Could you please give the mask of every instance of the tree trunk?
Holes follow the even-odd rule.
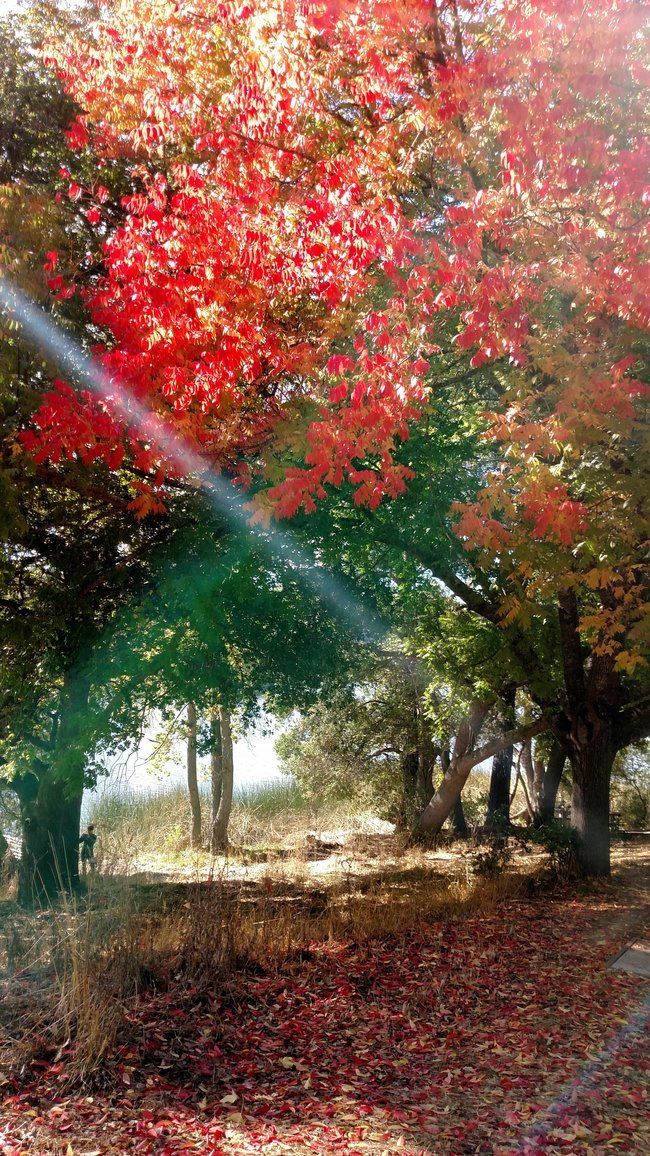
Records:
[[[486,820],[487,830],[505,829],[509,823],[510,787],[513,756],[513,747],[512,745],[493,757],[490,781]]]
[[[221,737],[218,710],[212,712],[210,724],[210,738],[211,742],[210,749],[211,791],[211,849],[212,847],[212,835],[217,818],[223,787],[223,771]]]
[[[451,825],[452,831],[457,838],[462,839],[466,839],[469,833],[463,807],[461,794],[459,794],[453,805],[449,817]],[[440,759],[443,772],[443,775],[447,773],[450,763],[450,754],[448,749],[443,748],[440,755]]]
[[[463,807],[461,794],[459,794],[454,803],[449,817],[451,822],[452,830],[455,836],[460,839],[466,839],[469,833]]]
[[[434,769],[438,752],[431,736],[427,720],[424,714],[421,704],[418,704],[418,748],[417,757],[418,761],[417,770],[417,813],[419,814],[433,794],[434,785]]]
[[[187,709],[187,781],[191,815],[190,841],[192,848],[200,848],[202,840],[201,807],[198,785],[197,768],[197,718],[195,704],[189,703]]]
[[[79,884],[79,870],[78,866],[80,817],[83,788],[81,784],[70,785],[64,780],[56,777],[51,768],[42,768],[40,776],[27,776],[16,786],[21,805],[22,848],[18,879],[18,900],[24,906],[47,904],[60,890],[75,890]]]
[[[400,763],[402,782],[402,788],[396,827],[400,830],[410,829],[418,812],[417,802],[418,788],[418,753],[416,749],[412,749],[402,752]]]
[[[614,655],[593,653],[588,672],[585,666],[580,626],[580,610],[574,588],[569,587],[558,592],[558,616],[567,703],[562,731],[556,736],[564,742],[572,766],[573,778],[571,822],[579,838],[579,858],[583,873],[588,876],[608,876],[610,872],[609,798],[612,767],[621,739],[620,727],[615,741],[614,730],[619,713],[617,705],[621,691],[620,676],[616,673]]]
[[[610,834],[609,825],[610,779],[616,751],[607,732],[604,728],[583,745],[573,748],[570,758],[573,775],[571,822],[579,837],[579,860],[584,875],[597,877],[610,876]]]
[[[528,740],[522,747],[520,761],[520,767],[523,772],[522,784],[526,800],[527,819],[530,824],[534,822],[536,813],[535,808],[535,775],[533,759],[532,740]]]
[[[494,755],[492,764],[486,821],[487,830],[505,829],[509,824],[510,788],[513,754],[513,746],[511,745]],[[503,693],[503,706],[499,714],[499,720],[504,729],[510,729],[514,726],[516,691],[515,686],[508,686]]]
[[[18,877],[18,899],[21,904],[27,906],[46,904],[62,890],[74,891],[79,885],[79,847],[80,817],[84,783],[85,752],[80,727],[83,713],[88,704],[89,683],[86,678],[66,673],[61,692],[55,743],[50,758],[34,759],[31,771],[14,779],[12,785],[20,801],[22,846]]]
[[[478,749],[474,745],[489,709],[485,704],[475,703],[459,728],[454,747],[454,752],[448,769],[434,796],[424,809],[419,821],[418,830],[425,833],[437,833],[451,812],[473,767],[512,744],[547,730],[547,723],[542,719],[534,723],[508,732],[496,739],[491,740]]]
[[[221,794],[217,813],[212,827],[211,842],[211,850],[214,855],[226,851],[228,846],[228,829],[232,805],[234,773],[233,758],[233,747],[230,714],[219,706],[219,724],[221,743],[222,777]]]
[[[552,745],[547,765],[541,783],[541,790],[539,795],[536,822],[543,824],[551,822],[554,818],[557,795],[566,760],[566,751],[561,743],[554,741]]]

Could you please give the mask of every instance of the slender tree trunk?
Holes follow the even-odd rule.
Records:
[[[527,804],[527,818],[530,823],[534,822],[536,813],[535,806],[535,773],[533,759],[532,739],[523,744],[521,753],[520,766],[526,781],[521,783],[525,788],[524,792]]]
[[[509,825],[510,786],[513,757],[513,746],[509,745],[493,756],[486,820],[487,830],[503,829]],[[512,729],[515,721],[515,710],[516,690],[515,686],[508,686],[504,691],[502,708],[499,715],[499,720],[504,729]]]
[[[187,781],[191,815],[190,839],[192,848],[200,848],[202,840],[201,805],[198,786],[197,767],[197,718],[195,704],[189,703],[187,709]]]
[[[609,827],[610,781],[616,751],[606,731],[602,731],[582,746],[573,749],[570,758],[573,775],[571,822],[579,837],[579,858],[583,873],[588,876],[604,877],[610,875],[610,832]]]
[[[210,752],[211,792],[211,850],[213,850],[213,833],[218,814],[222,794],[223,782],[223,772],[221,734],[218,710],[215,709],[212,714],[210,724],[210,737],[211,741]]]
[[[219,724],[221,743],[222,775],[221,794],[217,813],[213,823],[211,839],[211,850],[214,855],[227,850],[228,845],[228,829],[232,805],[234,773],[233,758],[233,747],[230,714],[220,706],[219,711]]]
[[[547,765],[542,780],[538,804],[538,811],[536,820],[540,825],[550,822],[554,819],[557,796],[566,760],[566,751],[561,743],[554,741],[552,745]]]

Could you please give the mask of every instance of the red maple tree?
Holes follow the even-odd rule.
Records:
[[[500,459],[472,503],[458,508],[458,532],[474,555],[507,571],[513,592],[501,608],[507,622],[524,602],[561,595],[578,675],[581,639],[590,641],[598,672],[593,692],[607,699],[615,680],[641,663],[640,634],[646,601],[638,557],[644,534],[640,473],[632,463],[639,451],[639,334],[649,326],[645,279],[648,146],[641,130],[648,82],[641,49],[646,7],[634,0],[402,0],[249,0],[120,0],[86,35],[50,50],[52,61],[85,113],[70,131],[71,146],[95,151],[97,180],[92,185],[70,184],[66,194],[84,205],[102,255],[98,265],[75,272],[61,260],[50,284],[57,293],[70,294],[77,278],[94,323],[108,334],[99,356],[108,372],[166,420],[211,463],[236,471],[307,398],[321,409],[307,433],[306,465],[290,471],[267,497],[279,517],[311,509],[329,485],[352,482],[358,502],[373,505],[404,490],[409,474],[394,454],[436,383],[437,355],[451,337],[461,365],[494,368],[484,427]],[[25,443],[40,455],[102,458],[114,469],[127,453],[155,488],[172,470],[164,455],[102,403],[61,384],[45,399]],[[126,165],[133,190],[111,214],[108,173]],[[574,613],[577,589],[595,592],[592,612]],[[150,509],[151,492],[138,498],[140,514]]]

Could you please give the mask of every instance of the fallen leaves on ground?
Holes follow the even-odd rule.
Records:
[[[141,1154],[290,1154],[460,1154],[644,1153],[650,1149],[643,1099],[648,1066],[642,1038],[648,1020],[647,985],[641,978],[607,970],[605,965],[620,943],[612,918],[613,903],[608,898],[509,902],[487,915],[443,923],[359,945],[313,944],[309,958],[261,975],[241,974],[214,992],[180,989],[144,993],[129,1011],[119,1048],[107,1065],[104,1088],[70,1093],[65,1058],[37,1062],[5,1083],[0,1129],[1,1156]]]

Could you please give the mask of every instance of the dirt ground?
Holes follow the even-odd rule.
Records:
[[[459,900],[469,864],[453,850],[394,857],[371,845],[311,862],[252,865],[229,881],[250,904],[270,900],[292,920],[307,910],[318,928],[329,903],[364,905],[391,887],[392,907],[412,912],[413,896],[430,898],[421,919],[386,925],[361,938],[338,930],[278,959],[247,961],[221,982],[208,985],[168,975],[165,982],[146,984],[122,1008],[116,1044],[91,1079],[78,1081],[73,1042],[26,1051],[20,1025],[46,997],[52,970],[24,959],[29,935],[51,936],[51,916],[24,917],[5,904],[5,971],[1,979],[4,1071],[0,1076],[0,1153],[4,1156],[116,1156],[121,1153],[282,1154],[446,1154],[645,1153],[650,1149],[647,1108],[648,981],[607,968],[626,943],[644,938],[647,912],[648,844],[615,846],[611,882],[549,890],[528,878],[537,858],[521,855],[516,865],[523,886],[498,893],[486,904]],[[138,905],[182,911],[199,895],[209,904],[213,883],[158,880],[154,874],[137,884]],[[114,879],[96,887],[95,900],[110,904]]]

